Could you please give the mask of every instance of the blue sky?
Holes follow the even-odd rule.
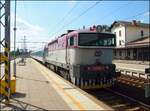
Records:
[[[17,40],[19,41],[25,36],[27,37],[27,41],[33,41],[47,42],[61,34],[66,32],[67,29],[78,29],[84,27],[82,26],[88,27],[93,25],[104,24],[110,25],[111,24],[116,20],[125,20],[130,21],[134,19],[145,23],[149,23],[149,8],[148,1],[101,1],[94,7],[78,18],[77,17],[82,13],[88,8],[97,2],[98,1],[45,1],[17,1],[17,28],[18,26],[17,35]],[[27,44],[28,48],[33,49],[37,49],[43,47],[44,44]],[[14,2],[12,2],[11,13],[12,11],[12,18],[13,20],[14,10]],[[68,16],[60,23],[64,17],[72,8],[74,8]],[[74,19],[74,23],[73,21],[70,25],[70,21]],[[138,16],[134,16],[140,13],[143,13]],[[17,47],[21,47],[21,44],[18,44]],[[75,20],[76,17],[77,19]],[[125,19],[128,18],[130,19]],[[13,22],[12,25],[13,27]]]

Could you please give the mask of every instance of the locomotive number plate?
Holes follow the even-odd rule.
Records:
[[[100,50],[96,50],[95,52],[95,56],[101,56],[102,55],[102,51]]]

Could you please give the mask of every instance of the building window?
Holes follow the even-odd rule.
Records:
[[[119,51],[119,56],[122,56],[122,51]]]
[[[130,50],[127,51],[127,56],[130,56]]]
[[[119,45],[121,45],[121,40],[119,40]]]
[[[119,32],[119,36],[121,37],[121,29]]]
[[[116,56],[116,50],[114,50],[114,56]]]
[[[144,31],[142,29],[141,31],[141,37],[145,36],[144,35]]]

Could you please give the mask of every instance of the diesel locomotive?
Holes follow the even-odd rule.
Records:
[[[93,27],[89,29],[77,30],[69,30],[67,33],[60,36],[56,39],[48,43],[42,51],[40,51],[32,53],[32,57],[38,60],[39,60],[49,68],[61,75],[62,77],[83,89],[108,87],[113,86],[117,76],[119,76],[119,72],[116,72],[116,68],[114,64],[112,64],[113,54],[113,50],[116,45],[115,35],[109,32],[103,30],[101,26],[96,26],[98,27]]]

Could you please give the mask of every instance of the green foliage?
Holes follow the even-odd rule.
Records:
[[[18,48],[17,49],[16,51],[12,51],[10,52],[10,56],[13,56],[13,58],[15,54],[15,57],[20,56],[20,52]]]

